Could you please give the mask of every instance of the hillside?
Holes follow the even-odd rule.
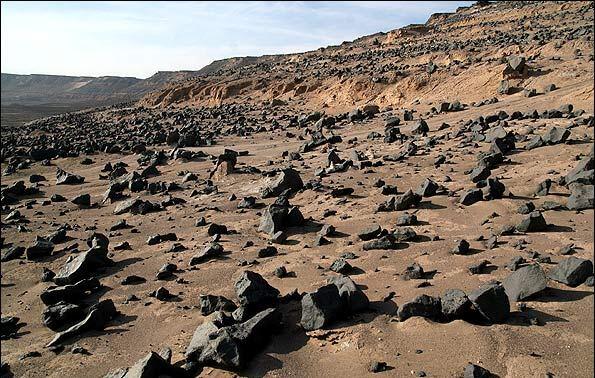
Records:
[[[513,85],[540,87],[551,82],[589,82],[592,62],[592,9],[588,3],[580,4],[520,2],[503,2],[458,9],[456,13],[433,15],[425,25],[414,25],[306,53],[263,57],[246,60],[235,58],[214,63],[199,78],[173,84],[144,98],[140,103],[149,106],[213,105],[238,102],[265,102],[276,99],[311,108],[347,109],[372,102],[380,106],[408,106],[417,101],[440,101],[457,99],[466,102],[479,101],[495,95],[505,67],[505,57],[514,54],[523,54],[535,72],[528,77],[514,81]],[[569,75],[559,70],[552,70],[549,66],[571,60],[578,56],[581,63],[574,74]],[[430,61],[435,65],[435,71],[427,72]],[[579,18],[569,22],[566,17],[572,14]]]
[[[132,77],[105,76],[101,77],[84,77],[34,74],[29,75],[1,74],[1,98],[2,104],[29,105],[59,104],[66,105],[85,105],[89,107],[106,105],[136,100],[142,96],[170,82],[184,79],[196,75],[194,71],[169,71],[157,73],[146,79],[140,79]]]

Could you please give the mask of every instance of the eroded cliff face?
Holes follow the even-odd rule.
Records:
[[[354,41],[301,54],[229,59],[215,62],[200,71],[200,77],[172,83],[144,97],[138,104],[152,107],[213,105],[246,102],[261,103],[277,99],[311,108],[323,107],[344,109],[370,102],[385,106],[407,106],[421,99],[437,101],[455,97],[462,101],[478,101],[495,94],[506,64],[505,58],[512,54],[523,54],[534,67],[533,74],[518,79],[513,85],[544,85],[561,75],[547,67],[558,59],[567,60],[582,52],[584,60],[574,62],[588,76],[592,46],[586,36],[592,38],[592,10],[587,3],[565,3],[503,2],[458,9],[454,14],[434,14],[425,25],[412,25],[388,32],[360,38]],[[580,78],[575,74],[563,78],[571,83],[588,80],[589,76]],[[431,72],[428,68],[431,61],[437,68]]]

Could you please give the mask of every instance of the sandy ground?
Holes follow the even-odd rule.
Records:
[[[506,324],[482,326],[459,321],[443,324],[416,317],[399,323],[394,316],[397,306],[421,294],[438,295],[451,287],[470,291],[491,279],[503,280],[510,272],[504,267],[512,257],[527,253],[513,248],[512,243],[521,238],[529,242],[527,249],[548,255],[555,263],[563,258],[556,250],[569,243],[576,243],[578,257],[593,258],[593,211],[545,211],[544,216],[553,231],[501,238],[502,244],[490,251],[474,239],[522,218],[515,209],[528,198],[538,205],[547,200],[565,203],[569,191],[554,184],[550,195],[538,198],[531,197],[536,184],[548,177],[555,180],[576,165],[576,155],[588,153],[593,141],[593,128],[572,128],[572,139],[588,141],[539,148],[531,151],[519,150],[510,156],[511,163],[500,166],[492,174],[500,178],[514,197],[478,203],[464,208],[445,195],[427,198],[416,213],[421,224],[413,227],[419,235],[440,236],[440,240],[409,243],[407,249],[392,251],[364,251],[356,233],[373,222],[391,230],[401,212],[374,213],[377,204],[387,199],[371,184],[380,177],[403,192],[429,177],[453,190],[473,185],[463,172],[475,166],[474,154],[489,147],[486,143],[459,149],[460,139],[450,140],[399,163],[389,163],[366,172],[352,169],[322,179],[324,185],[354,187],[354,195],[344,200],[307,190],[290,201],[299,206],[305,217],[334,225],[344,236],[332,238],[329,245],[314,247],[315,232],[293,234],[275,257],[259,259],[259,264],[248,268],[237,266],[240,259],[255,259],[258,249],[267,244],[267,236],[257,231],[260,210],[238,211],[228,195],[256,195],[265,182],[259,175],[233,174],[215,182],[221,191],[217,194],[189,197],[194,184],[182,184],[184,191],[172,193],[188,202],[154,214],[113,216],[113,204],[82,210],[69,202],[41,207],[40,200],[58,192],[68,198],[87,191],[97,203],[108,185],[97,178],[105,162],[125,161],[134,170],[136,156],[94,155],[91,167],[78,164],[82,158],[55,160],[54,165],[86,177],[86,182],[79,186],[55,186],[54,167],[34,166],[1,180],[5,185],[36,172],[50,179],[41,187],[44,193],[31,208],[18,207],[31,223],[24,225],[33,232],[18,233],[14,227],[3,227],[2,236],[15,245],[27,245],[38,235],[44,235],[66,222],[79,230],[68,233],[75,239],[56,248],[77,242],[83,250],[86,226],[110,235],[110,248],[122,241],[129,241],[133,250],[110,253],[117,264],[100,277],[107,289],[99,296],[113,299],[118,310],[124,314],[102,332],[89,332],[76,342],[90,351],[91,355],[74,355],[67,351],[55,355],[43,347],[54,335],[40,320],[43,307],[38,294],[50,284],[40,282],[42,266],[57,271],[67,259],[67,251],[41,262],[13,261],[2,263],[2,316],[17,316],[27,323],[18,339],[2,341],[2,360],[9,362],[16,377],[101,376],[114,368],[131,365],[149,351],[171,346],[174,361],[180,360],[195,328],[204,320],[196,307],[199,294],[220,294],[234,299],[233,282],[245,268],[257,271],[284,294],[296,289],[301,292],[316,290],[325,281],[331,261],[349,250],[359,257],[351,263],[363,272],[352,276],[370,298],[373,311],[339,323],[316,337],[309,337],[297,325],[300,312],[298,303],[284,305],[284,328],[241,374],[249,376],[366,376],[370,361],[386,361],[392,369],[381,374],[389,376],[409,376],[423,370],[428,376],[457,376],[467,362],[478,363],[502,377],[543,377],[547,371],[558,377],[591,377],[593,372],[593,289],[583,286],[573,289],[550,281],[546,292],[527,304],[543,325],[527,326],[513,304],[514,311]],[[239,163],[264,169],[289,165],[280,157],[283,150],[296,151],[301,143],[280,133],[225,138],[219,146],[200,149],[209,154],[221,153],[224,146],[240,151],[250,151],[248,156],[239,158]],[[492,105],[430,118],[431,137],[448,131],[435,131],[442,122],[449,122],[454,130],[458,122],[501,110],[545,109],[560,106],[560,92],[527,99],[518,94]],[[350,147],[378,157],[398,151],[399,144],[388,145],[364,139],[371,130],[383,132],[383,122],[378,118],[369,122],[342,126],[337,132],[344,140],[336,146],[340,156],[347,158]],[[210,239],[205,228],[195,227],[193,222],[201,216],[239,232],[221,239],[229,258],[201,264],[197,270],[188,270],[190,257]],[[182,181],[176,172],[189,170],[205,180],[213,164],[209,162],[172,162],[160,168],[162,175],[150,181]],[[303,162],[293,162],[305,181],[312,179],[316,168],[326,165],[326,155],[319,150],[303,154]],[[429,287],[417,288],[419,280],[404,281],[399,274],[415,260],[427,271],[437,270]],[[173,231],[189,250],[177,253],[166,253],[172,242],[149,246],[145,242],[149,235]],[[176,275],[190,282],[185,284],[152,280],[158,270],[165,262],[173,262],[185,271]],[[510,121],[509,129],[519,132],[529,124],[541,135],[550,125],[567,125],[569,120]],[[470,256],[454,256],[449,253],[458,238],[467,238],[478,252]],[[161,302],[146,295],[161,285],[180,296],[179,302]],[[470,275],[466,267],[486,258],[494,267],[490,274]],[[141,233],[106,231],[117,219],[125,219]],[[148,279],[143,285],[121,286],[120,280],[131,273]],[[451,152],[451,163],[434,170],[433,160],[439,153]],[[282,264],[296,277],[279,279],[271,273]],[[231,373],[206,367],[200,376],[225,376]],[[35,349],[43,356],[19,361],[19,356]],[[126,296],[135,293],[142,301],[124,304]],[[337,215],[323,219],[325,209],[337,209]],[[494,212],[500,215],[484,225],[482,221]],[[392,301],[381,301],[390,292],[397,293]],[[359,139],[353,148],[345,142],[354,137]],[[254,241],[255,246],[241,249],[246,240]],[[154,201],[163,196],[142,195]],[[445,175],[452,177],[452,182],[442,182]],[[547,271],[554,265],[542,264]]]

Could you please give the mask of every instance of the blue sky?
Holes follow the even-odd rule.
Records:
[[[22,2],[2,1],[1,6],[1,72],[22,74],[35,73],[86,76],[119,75],[145,78],[161,70],[197,70],[215,60],[235,56],[241,56],[299,52],[336,44],[381,31],[385,32],[412,23],[424,23],[432,13],[453,11],[459,6],[472,5],[471,1],[382,2],[377,1],[359,2]]]

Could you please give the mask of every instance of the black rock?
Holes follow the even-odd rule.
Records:
[[[292,207],[276,204],[271,204],[263,213],[258,230],[272,235],[279,231],[283,231],[289,227],[302,225],[304,221],[302,214],[297,207]]]
[[[410,214],[406,213],[406,214],[399,215],[396,220],[396,225],[399,226],[405,226],[412,225],[416,223],[417,223],[417,216],[414,214]]]
[[[272,246],[268,246],[264,248],[263,248],[258,251],[258,257],[261,258],[270,257],[276,255],[278,252],[276,247]]]
[[[417,190],[416,193],[417,194],[424,197],[429,197],[435,195],[438,189],[438,185],[435,182],[428,178],[426,178]]]
[[[549,273],[548,276],[552,280],[563,283],[571,287],[576,287],[584,283],[587,278],[593,275],[593,265],[592,261],[571,256],[557,264]]]
[[[6,250],[2,252],[2,255],[0,261],[4,262],[12,260],[17,259],[23,256],[25,252],[25,248],[21,246],[12,246]]]
[[[59,285],[72,284],[89,277],[98,269],[112,264],[113,263],[107,256],[107,250],[99,246],[95,246],[85,252],[75,256],[70,255],[64,266],[60,270],[54,278],[54,282]]]
[[[480,201],[483,200],[483,191],[480,189],[469,189],[461,195],[460,200],[459,202],[463,205],[468,206]]]
[[[204,247],[202,251],[194,255],[191,259],[189,264],[192,266],[203,263],[212,259],[218,258],[222,256],[224,252],[224,249],[222,245],[216,242],[213,242],[208,245]]]
[[[533,211],[526,217],[516,226],[516,230],[520,232],[539,232],[547,230],[547,224],[541,212],[537,211]]]
[[[546,288],[547,284],[547,279],[545,274],[539,265],[533,264],[520,268],[512,273],[504,280],[502,284],[510,301],[522,301]]]
[[[440,298],[432,297],[424,294],[417,297],[412,301],[404,304],[399,308],[398,313],[399,320],[402,321],[414,316],[420,316],[432,319],[438,319],[441,314],[441,303]]]
[[[382,230],[380,226],[378,225],[373,225],[361,230],[358,234],[358,236],[361,240],[366,241],[376,238],[380,234]]]
[[[368,371],[373,372],[371,373],[376,373],[384,371],[387,369],[387,364],[388,363],[384,362],[375,361],[369,364],[371,365],[368,367]]]
[[[123,285],[134,285],[144,283],[146,282],[146,279],[142,277],[135,275],[129,275],[120,282],[122,286]]]
[[[569,187],[571,191],[571,195],[568,197],[567,208],[571,210],[578,210],[593,209],[595,206],[595,196],[594,185],[585,185],[578,183],[572,183]]]
[[[465,255],[469,254],[470,250],[470,246],[468,242],[466,240],[462,239],[463,240],[458,241],[455,247],[453,248],[452,253],[458,255]]]
[[[165,263],[159,270],[156,276],[157,281],[158,280],[163,280],[168,279],[174,276],[174,273],[177,269],[177,265],[176,265],[172,263]]]
[[[125,378],[158,377],[178,377],[183,378],[191,376],[184,369],[172,365],[170,360],[161,355],[151,351],[149,354],[130,367],[118,369],[109,373],[103,378]]]
[[[471,302],[467,296],[463,291],[456,289],[448,289],[441,297],[441,311],[444,318],[448,320],[460,319],[464,319],[469,314],[472,305]]]
[[[78,321],[84,316],[84,309],[78,305],[64,302],[59,302],[49,306],[43,311],[42,316],[43,324],[52,330],[56,331],[66,326],[69,326]]]
[[[59,185],[76,185],[84,183],[85,178],[81,176],[69,173],[59,168],[57,168],[56,177],[56,184]]]
[[[395,197],[394,208],[393,210],[398,211],[406,210],[412,208],[417,207],[421,201],[422,198],[421,195],[414,193],[410,190],[409,190],[402,195]]]
[[[77,196],[71,200],[72,203],[84,208],[86,207],[90,207],[91,205],[91,198],[89,194],[82,194]]]
[[[492,378],[493,376],[488,370],[480,366],[469,363],[465,368],[463,374],[463,378]]]
[[[16,335],[21,327],[25,325],[24,323],[20,323],[20,317],[9,316],[11,317],[1,317],[0,322],[0,339],[4,340],[12,337],[16,337]]]
[[[224,225],[220,225],[213,223],[211,223],[208,228],[207,231],[208,235],[210,236],[217,235],[215,234],[223,235],[228,233],[228,228]]]
[[[268,283],[260,274],[250,271],[244,271],[234,285],[236,294],[240,304],[244,309],[244,313],[249,314],[254,314],[268,307],[275,307],[278,303],[279,291],[270,285]]]
[[[369,306],[369,300],[365,294],[355,283],[350,277],[342,275],[335,276],[327,278],[327,283],[332,283],[337,287],[345,308],[347,309],[348,313],[354,313],[366,310]]]
[[[341,258],[336,260],[331,264],[330,269],[330,270],[335,272],[337,273],[346,274],[350,273],[353,268],[348,262]]]
[[[238,203],[237,208],[242,209],[251,209],[256,207],[256,198],[251,196],[247,196],[249,197],[245,197]]]
[[[337,287],[333,284],[329,284],[319,288],[314,293],[308,293],[303,297],[301,302],[302,312],[300,323],[303,328],[308,331],[320,329],[334,321],[340,314],[343,304]]]
[[[530,203],[529,201],[524,203],[518,207],[517,212],[520,214],[528,214],[534,211],[535,210],[535,206],[531,201]]]
[[[369,241],[363,244],[363,250],[367,251],[370,250],[391,250],[400,248],[402,245],[398,243],[396,239],[392,234],[387,234],[389,235],[385,235],[378,239]]]
[[[43,258],[50,256],[54,249],[54,244],[49,241],[41,239],[37,239],[34,244],[28,247],[25,252],[26,258],[29,260],[35,260]]]
[[[288,168],[283,170],[273,182],[268,186],[262,189],[261,194],[262,198],[276,197],[283,193],[284,191],[289,190],[292,192],[295,192],[303,188],[303,182],[298,172],[292,168]]]
[[[159,288],[149,294],[150,297],[153,297],[157,299],[162,301],[166,301],[174,297],[169,291],[169,290],[163,287],[159,287]]]
[[[480,181],[485,180],[491,175],[491,173],[490,169],[485,166],[480,165],[473,169],[470,175],[472,182],[476,183]]]
[[[208,295],[200,295],[199,300],[201,313],[204,317],[216,311],[233,312],[238,307],[232,301],[222,296]]]
[[[51,305],[63,301],[70,303],[75,303],[81,300],[85,296],[87,292],[94,292],[101,288],[101,284],[97,278],[91,278],[82,280],[72,285],[54,286],[49,287],[40,294],[40,298],[44,304]]]
[[[483,260],[479,262],[472,265],[468,267],[469,272],[472,274],[483,274],[485,270],[490,263],[488,260]]]
[[[571,133],[569,129],[558,127],[552,127],[541,137],[546,144],[553,145],[566,142]]]
[[[186,350],[186,360],[203,365],[235,370],[242,368],[247,362],[248,358],[262,348],[270,336],[271,332],[279,328],[281,315],[278,310],[270,308],[258,313],[243,323],[230,325],[220,328],[212,322],[205,322],[197,328]]]
[[[535,195],[538,196],[544,196],[548,195],[551,187],[552,181],[549,179],[545,179],[547,180],[542,181],[537,187],[535,191]]]
[[[422,267],[417,263],[413,263],[407,267],[403,273],[403,278],[407,280],[412,279],[422,279],[424,276],[424,271]]]
[[[47,345],[47,347],[58,345],[71,338],[81,333],[91,330],[101,330],[106,326],[107,322],[117,315],[117,311],[112,301],[108,299],[100,302],[94,305],[90,308],[86,317],[78,323],[63,331],[58,333]]]
[[[469,298],[473,304],[474,307],[485,320],[492,323],[502,323],[508,318],[510,311],[510,304],[504,288],[498,284],[486,284],[469,294]]]
[[[41,280],[43,282],[52,282],[56,274],[51,270],[45,267],[44,266]]]

